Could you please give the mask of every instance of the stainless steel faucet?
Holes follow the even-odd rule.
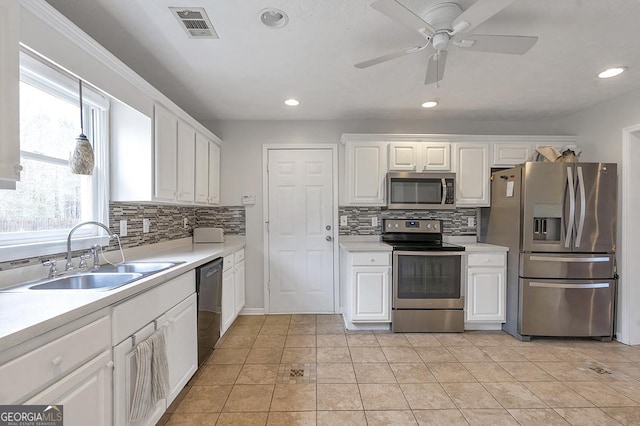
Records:
[[[67,259],[65,267],[65,272],[73,269],[72,257],[71,252],[71,242],[72,234],[80,227],[87,225],[93,225],[98,226],[104,229],[108,234],[110,239],[115,237],[115,234],[111,232],[107,226],[99,222],[95,221],[89,221],[83,222],[78,224],[72,228],[69,232],[67,239],[67,255],[66,259]]]

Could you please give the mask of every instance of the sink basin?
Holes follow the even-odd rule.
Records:
[[[117,273],[134,273],[149,274],[161,271],[175,266],[178,263],[170,262],[128,262],[115,265],[111,265],[103,266],[94,271],[94,273],[106,273],[110,274]]]
[[[109,290],[124,285],[141,277],[142,273],[94,273],[92,274],[79,274],[66,276],[55,278],[39,284],[28,286],[29,290]]]

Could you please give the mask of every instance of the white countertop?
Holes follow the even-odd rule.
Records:
[[[497,245],[483,243],[479,243],[457,243],[465,247],[465,251],[470,252],[507,252],[509,251],[508,247],[501,246]]]
[[[356,242],[340,242],[340,245],[344,250],[352,252],[363,251],[380,251],[391,252],[393,247],[385,243],[381,242],[368,242],[364,241]]]
[[[225,243],[209,244],[191,244],[190,239],[181,240],[183,245],[161,243],[127,251],[126,260],[163,261],[185,262],[169,269],[115,289],[106,291],[74,290],[51,290],[16,292],[0,292],[0,352],[40,335],[81,317],[100,310],[165,282],[210,261],[234,252],[245,246],[245,237],[227,235]]]

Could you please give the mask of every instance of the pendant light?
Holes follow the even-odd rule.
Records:
[[[81,134],[76,138],[76,142],[74,150],[71,155],[70,161],[71,174],[92,175],[94,167],[94,152],[91,144],[84,133],[83,124],[83,113],[82,90],[82,80],[79,80],[79,90]]]

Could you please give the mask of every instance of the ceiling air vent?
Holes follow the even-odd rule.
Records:
[[[186,8],[174,7],[170,7],[170,9],[174,15],[182,25],[190,38],[208,38],[217,39],[219,38],[208,17],[204,9],[205,8],[193,7]]]

